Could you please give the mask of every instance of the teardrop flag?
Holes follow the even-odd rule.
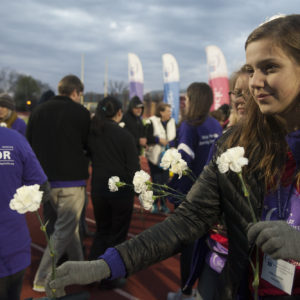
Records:
[[[144,80],[142,66],[141,62],[139,58],[136,54],[132,53],[128,53],[128,67],[129,87],[129,95],[130,99],[135,96],[138,96],[142,101],[143,99],[143,94]]]
[[[179,83],[180,78],[179,77],[179,70],[177,62],[174,56],[168,53],[162,55],[163,67],[164,92],[164,97],[163,101],[171,105],[172,109],[172,116],[175,120],[177,124],[179,117],[179,104],[180,106],[179,100],[180,96]]]
[[[213,90],[214,100],[213,104],[211,107],[211,111],[215,110],[224,104],[230,104],[229,95],[229,84],[227,68],[226,61],[224,56],[222,52],[217,46],[212,45],[206,47],[207,62],[209,73],[209,84]]]

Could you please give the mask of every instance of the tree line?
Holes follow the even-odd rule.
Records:
[[[7,68],[2,68],[0,71],[0,93],[6,92],[13,96],[16,103],[16,109],[19,111],[31,111],[37,104],[42,94],[47,90],[52,89],[50,85],[32,77],[32,76],[23,74]],[[129,101],[129,91],[128,84],[123,81],[119,81],[109,80],[107,90],[108,94],[118,98],[122,101],[124,109],[127,108]],[[152,102],[160,102],[163,98],[163,91],[152,91],[154,92],[149,92],[144,95],[144,102],[149,105]],[[86,92],[84,95],[84,102],[97,102],[102,99],[105,95],[100,93],[90,92]]]

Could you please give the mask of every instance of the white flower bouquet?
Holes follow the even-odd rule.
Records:
[[[163,197],[171,196],[178,199],[182,201],[185,197],[185,195],[173,189],[165,184],[163,185],[151,182],[150,180],[150,176],[146,171],[140,170],[135,173],[132,184],[134,190],[139,196],[139,200],[142,207],[146,210],[150,210],[152,207],[152,205],[156,198]],[[195,181],[195,177],[192,172],[187,166],[186,162],[182,158],[180,153],[176,149],[172,148],[167,150],[162,158],[160,166],[166,170],[168,169],[175,174],[179,174],[178,175],[180,179],[183,175],[188,175]],[[109,179],[108,184],[110,192],[114,192],[118,191],[118,188],[129,184],[121,182],[119,177],[114,176]],[[157,196],[154,195],[154,192],[159,195]]]

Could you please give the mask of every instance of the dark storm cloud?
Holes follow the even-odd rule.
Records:
[[[222,50],[226,59],[229,73],[239,67],[244,61],[244,43],[248,34],[266,18],[278,13],[298,13],[298,0],[235,0],[211,0],[207,1],[193,0],[146,1],[130,0],[99,1],[85,0],[54,0],[50,1],[30,0],[11,1],[3,0],[0,11],[1,39],[0,47],[1,53],[0,68],[7,67],[34,77],[48,83],[55,88],[60,78],[66,74],[73,73],[80,76],[81,57],[84,52],[86,91],[103,92],[105,62],[107,62],[109,79],[114,80],[127,81],[128,52],[136,53],[142,61],[145,83],[145,91],[162,88],[162,54],[171,52],[176,58],[179,65],[181,81],[180,86],[184,88],[193,81],[208,81],[206,63],[205,46],[216,45]]]

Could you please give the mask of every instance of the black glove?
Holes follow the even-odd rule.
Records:
[[[260,247],[263,252],[269,255],[274,259],[292,259],[300,262],[300,232],[287,224],[285,221],[261,221],[254,224],[249,228],[247,236],[250,243],[255,242],[258,247]]]

